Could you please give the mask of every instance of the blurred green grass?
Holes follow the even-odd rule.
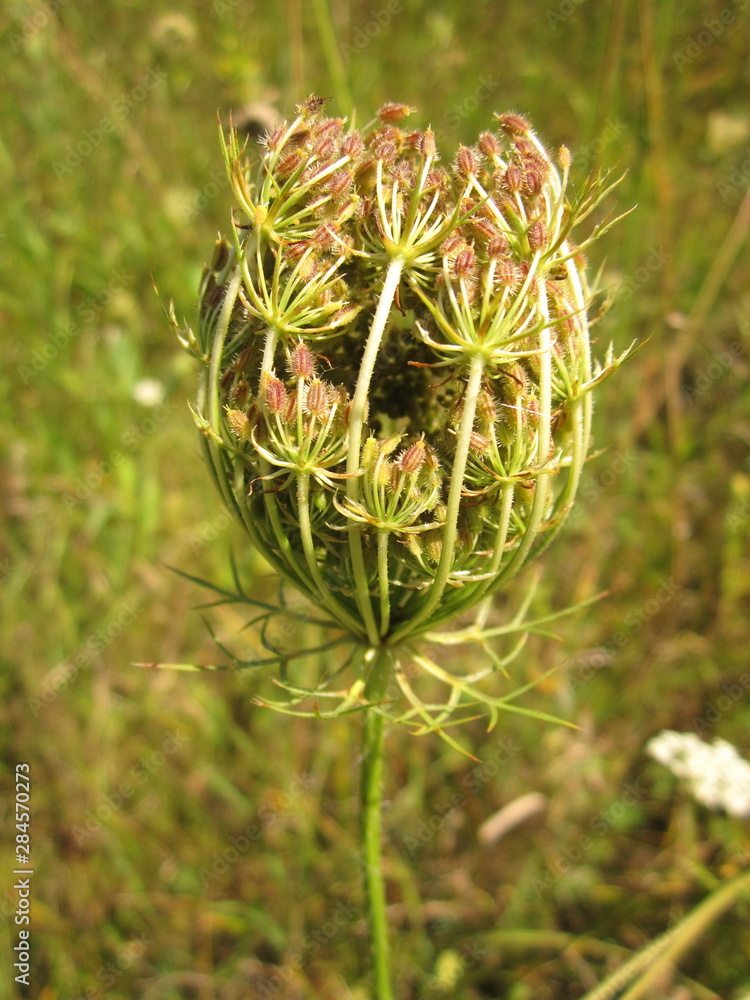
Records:
[[[250,584],[268,592],[264,569],[223,514],[204,470],[186,404],[194,374],[167,331],[152,285],[189,317],[203,263],[230,212],[216,137],[216,113],[269,103],[284,113],[311,91],[351,101],[364,117],[389,98],[414,104],[450,148],[488,125],[493,110],[523,110],[550,144],[570,146],[579,180],[598,163],[628,170],[616,201],[637,207],[590,257],[620,296],[599,326],[600,347],[652,339],[599,397],[595,443],[605,451],[590,463],[578,514],[545,559],[535,608],[541,612],[609,589],[609,597],[565,625],[565,646],[536,640],[516,668],[520,682],[562,663],[529,702],[576,721],[579,730],[547,729],[512,716],[490,735],[470,725],[467,735],[485,770],[430,739],[390,732],[386,864],[400,996],[564,1000],[582,995],[626,949],[637,949],[748,861],[747,826],[694,807],[642,752],[647,738],[664,727],[726,737],[750,757],[748,693],[750,469],[748,186],[750,179],[748,16],[743,3],[551,3],[549,8],[404,0],[269,5],[236,1],[80,4],[8,1],[0,14],[4,85],[0,90],[0,249],[2,338],[0,376],[0,539],[3,785],[10,793],[15,762],[32,766],[32,993],[13,983],[12,815],[4,809],[0,997],[113,998],[367,997],[356,838],[358,725],[283,719],[250,706],[251,679],[152,674],[129,666],[140,660],[213,662],[216,651],[194,606],[205,596],[165,565],[227,584],[230,546]],[[687,996],[738,998],[750,987],[747,911],[725,918],[683,968],[714,993],[687,986]],[[548,795],[547,811],[494,846],[480,844],[475,831],[496,809],[531,789]],[[609,952],[562,952],[555,930],[608,942]],[[236,637],[245,620],[235,608],[210,614],[222,637]],[[133,391],[146,378],[161,382],[165,398],[154,408],[138,403]],[[440,993],[439,976],[454,962],[461,983]]]

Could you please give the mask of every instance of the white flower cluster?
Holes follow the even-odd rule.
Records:
[[[722,808],[730,815],[738,817],[750,817],[750,763],[741,757],[734,746],[726,741],[718,738],[710,746],[694,734],[664,730],[647,744],[646,750],[650,756],[670,769],[672,773],[686,782],[691,793],[697,801],[714,810]]]

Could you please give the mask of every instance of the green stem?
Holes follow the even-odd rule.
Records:
[[[271,526],[274,538],[285,567],[287,575],[302,582],[311,596],[315,593],[315,588],[310,577],[305,574],[291,543],[288,532],[281,523],[276,495],[271,489],[267,490],[261,486],[264,506],[268,522]],[[259,470],[263,477],[269,475],[271,469],[270,463],[262,457],[259,461]]]
[[[372,709],[368,709],[365,714],[363,737],[363,755],[361,775],[361,839],[365,889],[370,935],[370,945],[374,991],[372,1000],[392,1000],[393,996],[390,983],[390,970],[385,892],[381,866],[381,852],[380,848],[384,717]]]
[[[591,434],[592,394],[588,392],[582,396],[576,396],[570,407],[570,418],[572,424],[573,436],[572,458],[565,495],[561,501],[561,509],[570,508],[577,493],[583,467],[588,453]],[[585,383],[592,377],[592,363],[586,299],[578,272],[572,260],[567,263],[566,268],[576,309],[578,326],[577,347],[580,354],[576,388]]]
[[[274,326],[269,326],[267,330],[264,346],[264,350],[261,368],[261,372],[271,372],[274,367],[274,361],[276,348],[279,336],[278,328]]]
[[[452,468],[440,562],[426,601],[410,620],[394,633],[393,640],[400,639],[405,635],[412,633],[439,605],[454,561],[460,503],[478,399],[484,372],[484,357],[477,352],[472,359],[469,377],[463,403],[463,410],[457,436],[457,445]]]
[[[396,256],[389,265],[360,366],[357,383],[352,401],[348,439],[347,474],[351,477],[347,481],[347,497],[355,502],[359,495],[359,480],[356,474],[360,469],[361,442],[367,407],[369,388],[379,349],[404,266],[404,259]],[[349,531],[349,539],[353,573],[355,578],[357,603],[367,630],[369,641],[374,645],[379,645],[379,635],[371,602],[362,546],[362,529],[353,526]]]
[[[494,553],[489,571],[494,577],[498,573],[505,555],[505,547],[508,535],[515,493],[515,489],[512,485],[504,487],[502,494],[501,512],[494,544]],[[492,584],[492,579],[488,579],[479,584],[472,597],[472,603],[474,603],[489,590]]]
[[[361,624],[349,611],[336,600],[323,576],[318,563],[314,548],[314,543],[310,519],[309,504],[309,473],[300,473],[297,480],[298,494],[298,513],[301,538],[308,569],[317,588],[319,598],[322,603],[341,624],[356,634],[362,634]]]
[[[543,467],[549,460],[552,426],[551,404],[552,400],[552,378],[551,333],[547,295],[544,285],[540,283],[538,303],[539,310],[546,323],[540,334],[539,375],[539,423],[536,456],[537,465]],[[521,542],[511,560],[491,584],[490,591],[494,593],[519,572],[526,562],[528,554],[538,535],[547,511],[551,489],[549,471],[541,467],[536,478],[535,495]]]
[[[310,577],[304,574],[293,549],[288,534],[281,523],[278,506],[275,493],[261,484],[264,506],[268,520],[272,527],[274,536],[283,560],[287,568],[287,573],[292,579],[297,578],[302,581],[311,594],[315,594],[315,587]],[[276,349],[279,338],[278,328],[269,325],[266,332],[261,372],[270,372],[273,368]],[[262,475],[267,476],[270,472],[270,465],[266,459],[261,458],[259,464]]]
[[[390,625],[390,594],[388,568],[388,553],[389,533],[381,530],[378,534],[378,566],[381,620],[380,631],[381,637],[386,635]]]
[[[570,284],[573,291],[575,308],[578,314],[579,322],[583,328],[582,335],[578,337],[579,348],[582,354],[581,377],[585,382],[591,378],[592,372],[591,346],[588,320],[586,295],[580,274],[577,269],[573,260],[569,260],[565,266]],[[591,393],[586,393],[583,403],[584,413],[584,422],[583,433],[585,454],[587,450],[591,435],[592,410],[593,404]]]
[[[211,359],[209,369],[203,372],[200,379],[197,404],[199,414],[206,408],[206,417],[213,434],[220,438],[222,429],[221,419],[220,392],[221,368],[226,339],[232,314],[239,292],[242,280],[241,272],[238,266],[230,281],[213,334],[211,349]],[[215,439],[204,436],[203,443],[213,477],[229,510],[237,510],[237,504],[226,478],[222,473],[227,465],[222,447]]]
[[[216,326],[211,351],[211,358],[209,374],[209,413],[208,417],[211,428],[218,436],[221,432],[220,401],[221,395],[219,386],[224,352],[224,347],[232,314],[242,282],[242,274],[239,266],[229,283]]]

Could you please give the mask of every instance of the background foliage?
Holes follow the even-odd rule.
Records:
[[[507,716],[501,731],[465,733],[480,763],[462,758],[436,739],[388,734],[387,870],[401,997],[574,998],[748,862],[747,825],[696,808],[643,752],[645,740],[664,727],[724,736],[748,756],[750,444],[750,261],[745,243],[750,217],[749,25],[746,2],[564,1],[550,6],[413,0],[147,2],[8,1],[0,14],[3,85],[0,89],[0,317],[0,510],[2,775],[9,794],[15,762],[30,763],[33,789],[32,995],[44,998],[364,998],[364,939],[356,848],[358,724],[285,720],[250,705],[255,680],[236,676],[158,675],[131,668],[132,661],[216,660],[215,649],[194,606],[201,593],[164,564],[228,584],[230,546],[250,587],[267,594],[272,583],[220,507],[202,465],[186,403],[195,375],[169,335],[151,284],[189,316],[216,231],[227,229],[229,201],[216,135],[216,115],[269,103],[284,113],[311,91],[334,96],[333,111],[367,116],[386,99],[409,102],[449,149],[487,127],[494,109],[526,112],[549,144],[570,146],[579,180],[598,162],[628,169],[617,204],[638,206],[590,256],[619,297],[598,330],[621,351],[636,336],[650,342],[601,394],[596,419],[597,456],[589,466],[577,514],[546,557],[534,608],[540,613],[609,589],[609,597],[564,625],[565,643],[535,640],[517,667],[518,684],[559,665],[528,702],[576,722],[574,731]],[[660,996],[740,998],[749,989],[750,921],[735,911],[715,927]],[[3,807],[0,1000],[15,997],[11,816]],[[546,795],[545,810],[495,844],[485,843],[476,831],[495,811],[530,790]],[[209,612],[214,629],[234,639],[247,618],[236,607]],[[146,407],[136,388],[148,377],[164,385],[164,400]]]

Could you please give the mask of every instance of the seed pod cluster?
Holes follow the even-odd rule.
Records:
[[[219,240],[202,280],[198,332],[183,331],[182,339],[203,365],[195,414],[220,491],[269,562],[355,640],[370,646],[411,641],[494,592],[551,539],[573,503],[590,440],[591,390],[623,361],[609,357],[605,368],[593,366],[589,342],[589,295],[581,262],[588,240],[572,244],[571,229],[610,190],[599,176],[571,198],[568,193],[569,152],[553,159],[523,116],[500,115],[472,146],[462,145],[453,156],[440,156],[433,132],[405,127],[413,108],[395,103],[385,105],[366,128],[351,129],[343,118],[325,116],[325,102],[313,96],[298,107],[296,115],[269,134],[253,180],[234,129],[221,139],[236,205],[230,238]]]

